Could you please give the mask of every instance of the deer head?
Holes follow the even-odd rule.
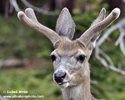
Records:
[[[38,22],[35,15],[33,10],[31,8],[27,8],[25,11],[25,13],[21,11],[18,14],[18,18],[24,23],[28,26],[43,34],[44,35],[49,38],[53,45],[55,49],[51,54],[51,57],[53,62],[54,70],[53,79],[60,88],[62,89],[63,95],[65,95],[64,98],[66,100],[73,98],[70,93],[68,98],[66,95],[69,93],[63,92],[70,88],[74,88],[80,86],[85,87],[87,88],[83,90],[85,91],[79,90],[79,91],[88,93],[89,94],[90,92],[89,83],[90,85],[90,74],[88,61],[90,57],[92,51],[95,46],[97,40],[100,34],[100,31],[107,27],[109,24],[119,17],[120,11],[118,8],[115,8],[105,19],[105,11],[104,7],[101,11],[99,15],[94,21],[91,25],[90,28],[81,35],[79,39],[73,40],[72,39],[74,35],[75,29],[75,24],[67,8],[64,8],[61,12],[61,14],[60,14],[56,24],[56,32],[44,26]],[[84,100],[84,97],[83,99],[79,99],[78,98],[73,100]],[[90,99],[90,95],[89,95],[89,99],[85,99],[85,100],[89,100]],[[78,90],[77,88],[76,91]]]

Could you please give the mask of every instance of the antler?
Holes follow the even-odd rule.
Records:
[[[50,40],[53,44],[55,47],[56,41],[57,43],[60,39],[60,36],[54,31],[41,24],[38,22],[34,12],[33,9],[29,8],[28,7],[25,11],[25,13],[21,11],[19,12],[18,13],[18,17],[23,23],[37,31],[41,33],[46,36],[46,37],[50,39]]]
[[[119,8],[115,8],[105,19],[98,23],[96,25],[91,27],[86,31],[85,30],[84,34],[77,40],[85,46],[87,45],[94,35],[105,28],[111,24],[111,22],[112,22],[118,18],[120,14],[120,9]]]

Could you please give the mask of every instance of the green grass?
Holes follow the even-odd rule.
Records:
[[[36,99],[38,98],[33,99],[32,97],[32,100],[61,100],[61,94],[60,90],[53,81],[52,78],[52,73],[51,73],[47,75],[46,76],[42,75],[42,71],[38,70],[30,70],[32,71],[18,69],[16,70],[0,70],[1,75],[0,76],[0,95],[4,96],[9,95],[9,96],[18,95],[28,95],[26,96],[31,95],[31,96],[33,95],[38,96],[36,95],[43,96],[44,96],[44,98]],[[18,91],[18,93],[7,93],[7,91],[13,91],[11,90],[16,91]],[[19,93],[20,90],[26,91],[29,93]],[[21,99],[16,98],[16,100],[20,100]],[[15,100],[15,99],[10,98],[12,99],[9,100]],[[22,100],[26,100],[24,97]]]
[[[92,80],[96,80],[97,82],[97,84],[92,84],[91,86],[91,90],[95,97],[99,99],[103,99],[114,100],[125,100],[125,94],[124,96],[125,91],[125,87],[124,89],[125,83],[125,76],[115,72],[111,70],[107,71],[105,69],[102,65],[102,68],[100,65],[100,68],[96,66],[93,66],[93,70],[91,67],[91,78]],[[96,71],[96,72],[94,71],[95,69]]]

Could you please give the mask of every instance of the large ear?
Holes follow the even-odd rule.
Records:
[[[100,12],[98,16],[93,22],[90,27],[94,26],[95,25],[101,21],[105,18],[106,11],[104,7]],[[101,31],[98,32],[92,37],[91,41],[94,47],[95,47],[96,40],[99,38]]]
[[[63,8],[63,10],[62,10],[60,15],[59,16],[57,20],[56,27],[56,31],[60,36],[64,36],[70,38],[68,39],[72,39],[74,35],[75,29],[75,25],[74,21],[73,21],[68,9],[67,8]]]

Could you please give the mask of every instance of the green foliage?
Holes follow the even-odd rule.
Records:
[[[53,81],[52,78],[52,73],[48,74],[44,77],[39,78],[35,76],[39,75],[37,74],[42,74],[42,71],[37,71],[39,70],[32,71],[34,70],[30,71],[26,70],[27,71],[21,70],[10,70],[2,71],[0,70],[1,75],[0,78],[1,82],[0,83],[0,93],[2,96],[11,95],[9,96],[18,95],[16,96],[23,95],[33,95],[38,96],[36,95],[44,96],[44,98],[38,99],[34,98],[34,99],[32,97],[32,100],[42,100],[40,99],[45,100],[55,100],[55,97],[57,100],[61,100],[61,98],[62,98],[60,94],[61,94],[60,90]],[[22,90],[24,91],[28,91],[28,93],[7,93],[7,91],[13,91],[11,90],[16,91],[16,90],[18,91]],[[16,98],[16,100],[20,100],[20,98]],[[8,100],[13,100],[13,98],[12,98]],[[28,100],[24,98],[23,98],[23,100]]]
[[[0,58],[5,59],[10,57],[23,58],[41,57],[48,56],[50,53],[50,48],[52,48],[52,45],[50,41],[45,37],[39,33],[31,29],[19,21],[16,16],[8,19],[3,19],[5,18],[0,17],[0,36],[1,34],[0,41]],[[56,18],[51,17],[51,18],[48,16],[43,16],[42,14],[42,16],[38,18],[40,22],[44,24],[49,27],[54,29],[54,25],[56,21],[54,19]]]
[[[124,79],[125,77],[125,76],[111,70],[107,68],[106,70],[102,64],[100,64],[100,62],[96,59],[94,57],[94,51],[93,53],[89,62],[90,62],[91,66],[91,79],[94,80],[98,80],[96,85],[95,83],[95,85],[93,84],[91,88],[92,92],[96,98],[103,99],[120,100],[124,100],[125,98],[123,94],[125,91],[125,89],[123,87],[125,83]],[[119,35],[119,31],[115,30],[117,31],[115,31],[107,38],[110,38],[110,40],[106,40],[101,46],[100,48],[112,59],[114,66],[121,68],[123,70],[125,70],[125,66],[124,68],[125,63],[124,61],[125,57],[121,52],[121,51],[119,46],[115,46],[114,44],[117,39]]]
[[[118,73],[116,73],[111,70],[105,70],[105,68],[99,64],[97,60],[96,59],[93,63],[91,60],[92,67],[91,65],[91,77],[92,75],[91,79],[94,80],[98,80],[97,83],[98,84],[92,84],[91,89],[92,92],[96,98],[101,99],[119,100],[124,100],[125,98],[123,94],[124,94],[125,90],[123,87],[125,82],[124,80],[124,76]]]
[[[38,96],[36,95],[44,96],[44,98],[38,99],[34,98],[34,99],[32,97],[32,100],[58,100],[62,100],[61,92],[59,88],[53,81],[53,80],[52,76],[53,72],[52,68],[53,70],[52,64],[48,63],[47,64],[45,60],[44,62],[40,63],[42,64],[38,66],[40,67],[36,69],[38,70],[30,70],[14,69],[10,69],[0,70],[1,75],[0,76],[0,93],[2,96],[11,95],[9,96],[18,95],[33,95]],[[7,93],[7,90],[12,91],[12,90],[14,91],[18,90],[17,91],[23,90],[24,91],[28,91],[28,93]],[[27,100],[27,99],[23,98],[22,100]],[[14,100],[13,97],[12,99],[8,99],[10,100]],[[21,100],[17,98],[16,98],[16,100]],[[49,62],[51,62],[50,59]],[[28,100],[31,100],[29,98]]]

